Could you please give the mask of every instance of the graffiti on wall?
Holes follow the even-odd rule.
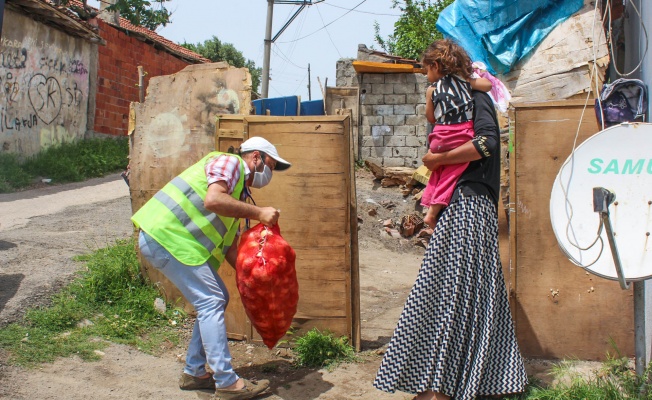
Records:
[[[61,47],[68,40],[74,40],[64,35],[57,41],[55,36],[50,44],[29,34],[51,38],[53,35],[38,35],[38,30],[25,29],[26,35],[20,38],[0,38],[0,141],[3,151],[35,153],[48,146],[74,140],[85,135],[88,105],[89,81],[89,52],[85,52],[78,46],[74,46],[72,51],[65,50],[71,46]]]

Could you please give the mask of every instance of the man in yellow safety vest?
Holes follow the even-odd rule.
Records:
[[[239,219],[244,218],[256,220],[272,227],[278,220],[280,211],[272,207],[261,207],[245,202],[250,187],[261,188],[269,184],[273,172],[287,169],[292,165],[279,156],[276,147],[262,137],[252,137],[242,143],[239,154],[212,152],[174,178],[158,192],[133,215],[132,220],[139,230],[139,244],[141,255],[168,278],[194,307],[197,315],[186,357],[186,364],[178,385],[184,390],[215,389],[216,398],[227,400],[251,399],[264,391],[270,386],[267,380],[254,381],[240,378],[232,368],[224,317],[229,295],[217,271],[224,260],[235,267]],[[207,373],[206,363],[214,374]]]

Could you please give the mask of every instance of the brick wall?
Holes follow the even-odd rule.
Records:
[[[356,74],[350,59],[343,59],[337,62],[336,77],[337,86],[358,86],[360,90],[360,155],[363,160],[368,160],[383,166],[402,166],[415,168],[421,165],[421,158],[427,150],[428,123],[425,117],[425,91],[428,85],[427,78],[423,74],[401,73],[370,73]]]
[[[98,46],[98,65],[97,84],[95,100],[95,117],[93,130],[97,133],[116,135],[127,135],[129,108],[130,102],[139,102],[138,71],[138,66],[142,66],[145,73],[144,81],[145,93],[150,78],[156,76],[174,74],[190,64],[164,51],[156,49],[153,44],[144,42],[98,19],[99,34],[107,42],[106,46]]]

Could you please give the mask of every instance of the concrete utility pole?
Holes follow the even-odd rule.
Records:
[[[311,0],[267,0],[268,5],[267,10],[267,15],[266,30],[264,44],[264,56],[262,72],[262,81],[261,94],[262,98],[268,98],[268,94],[270,75],[270,61],[271,45],[283,32],[306,6],[313,5],[321,2],[325,0],[319,0],[314,2]],[[273,38],[271,37],[273,16],[273,4],[286,4],[299,5],[299,8],[290,18]]]
[[[309,102],[311,99],[311,84],[310,79],[311,81],[310,72],[310,62],[308,65],[308,82],[307,86],[308,90],[308,96]]]
[[[264,43],[264,56],[262,72],[262,83],[261,94],[262,98],[267,98],[268,96],[269,77],[271,44],[272,43],[271,38],[274,0],[267,0],[268,2],[267,12],[266,31]]]

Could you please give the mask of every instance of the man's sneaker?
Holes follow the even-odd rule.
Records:
[[[200,378],[184,373],[183,372],[179,380],[179,385],[180,389],[185,390],[191,390],[208,389],[215,390],[215,381],[212,375],[207,378]]]
[[[216,389],[215,393],[214,400],[245,400],[254,398],[269,388],[269,380],[248,380],[243,378],[244,384],[245,384],[244,388],[236,390]]]

